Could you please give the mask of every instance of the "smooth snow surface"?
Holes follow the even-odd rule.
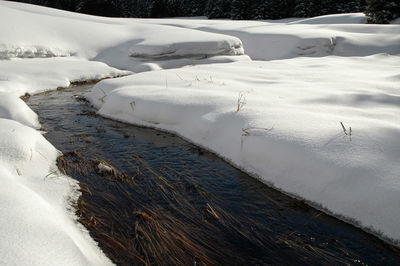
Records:
[[[307,19],[290,19],[275,21],[239,21],[192,19],[116,19],[96,17],[0,0],[0,183],[0,235],[0,265],[101,265],[110,263],[84,229],[79,226],[68,206],[78,197],[76,181],[56,173],[55,160],[59,153],[36,129],[40,128],[37,115],[18,97],[26,93],[35,93],[68,86],[73,82],[128,75],[134,75],[100,82],[88,96],[102,115],[115,119],[172,131],[219,154],[239,167],[284,191],[305,199],[394,241],[400,241],[398,222],[400,218],[400,122],[399,117],[400,93],[400,26],[398,21],[390,25],[367,25],[363,14],[333,15]]]

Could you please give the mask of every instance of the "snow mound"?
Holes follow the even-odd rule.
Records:
[[[13,95],[7,94],[9,93],[0,92],[0,118],[4,118],[14,120],[19,122],[27,126],[38,129],[40,128],[40,123],[38,122],[38,118],[36,114],[19,98]]]
[[[77,182],[56,172],[55,160],[59,153],[38,131],[14,121],[6,119],[0,119],[0,208],[1,212],[0,221],[0,233],[2,237],[0,244],[0,264],[7,265],[42,265],[46,264],[59,265],[112,265],[90,238],[87,232],[83,232],[72,218],[72,214],[67,214],[66,210],[70,200],[76,200],[79,195],[75,192],[77,188]]]
[[[72,56],[71,52],[60,50],[62,49],[44,47],[38,46],[26,46],[10,47],[6,47],[4,44],[0,46],[0,60],[15,58],[38,58],[59,57],[63,57]]]
[[[366,16],[362,13],[351,13],[347,14],[337,14],[320,16],[298,20],[294,21],[289,24],[363,24],[367,23],[367,19]]]
[[[256,21],[206,20],[185,20],[161,19],[146,20],[145,23],[154,24],[164,24],[216,33],[225,34],[238,37],[242,41],[246,53],[254,60],[272,60],[293,58],[302,56],[317,57],[333,55],[340,56],[366,56],[383,53],[396,55],[400,54],[400,25],[379,25],[365,24],[366,20],[365,15],[361,13],[347,14],[330,15],[300,20]]]
[[[301,58],[271,61],[243,62],[187,67],[180,69],[147,72],[113,80],[105,80],[96,85],[88,97],[103,116],[126,122],[154,127],[174,132],[219,154],[241,168],[278,188],[315,203],[328,211],[396,241],[400,240],[398,225],[400,214],[396,202],[400,202],[400,167],[398,160],[400,153],[400,129],[398,117],[400,105],[400,95],[398,90],[400,57],[382,54],[368,57],[347,57]]]
[[[244,51],[240,42],[220,41],[216,40],[216,41],[209,40],[204,42],[193,42],[183,41],[179,43],[176,42],[166,46],[167,45],[162,44],[158,45],[149,45],[145,43],[131,47],[129,50],[132,57],[139,57],[152,59],[188,57],[192,57],[200,55],[204,56],[227,55],[242,55]],[[192,36],[197,34],[197,32],[189,32]],[[186,34],[184,38],[189,38]]]
[[[125,19],[100,18],[92,16],[80,15],[51,9],[0,1],[0,16],[2,20],[2,31],[0,31],[0,59],[6,59],[18,57],[23,58],[34,58],[75,56],[90,60],[99,60],[103,59],[108,62],[122,61],[127,62],[127,58],[132,57],[158,59],[181,58],[197,56],[201,57],[243,55],[243,47],[241,42],[237,37],[163,25],[152,25],[135,20]],[[131,69],[141,64],[141,60],[131,60],[126,69]]]
[[[84,59],[73,57],[65,58],[46,58],[24,59],[16,59],[0,61],[0,92],[11,94],[15,96],[20,96],[26,93],[36,93],[60,87],[68,87],[73,82],[78,82],[90,80],[97,80],[112,77],[130,74],[132,72],[123,71],[110,67],[103,63],[88,61]],[[6,105],[12,108],[16,108],[11,105]]]

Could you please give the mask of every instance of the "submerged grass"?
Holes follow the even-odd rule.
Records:
[[[345,264],[353,259],[350,254],[339,253],[344,257],[338,257],[337,253],[326,250],[303,239],[303,236],[295,231],[273,236],[271,228],[248,217],[242,217],[232,214],[223,208],[194,181],[193,177],[163,167],[159,170],[152,169],[143,159],[135,155],[131,156],[132,162],[132,173],[136,174],[135,182],[124,182],[133,179],[117,169],[107,178],[96,170],[95,165],[100,162],[112,166],[104,160],[85,160],[79,152],[72,151],[57,159],[57,163],[62,172],[72,175],[88,175],[100,180],[110,189],[106,191],[81,183],[80,188],[82,194],[78,201],[77,210],[79,222],[83,224],[108,256],[119,265],[207,265],[224,264],[226,258],[236,258],[235,249],[228,245],[224,246],[224,241],[219,239],[221,232],[244,244],[252,243],[261,250],[270,248],[268,243],[273,241],[283,249],[294,250],[303,256],[303,262],[307,262],[316,257],[323,264],[335,263]],[[308,211],[308,207],[303,201],[293,200],[286,204],[292,208]],[[277,201],[273,201],[271,206],[281,206]],[[316,220],[321,213],[313,216]],[[266,234],[260,234],[260,228]],[[242,222],[246,218],[251,221]],[[258,263],[253,261],[248,263]]]
[[[146,188],[135,186],[135,194],[124,188],[125,184],[120,179],[108,181],[118,190],[118,199],[114,194],[106,192],[94,192],[85,184],[79,185],[82,195],[78,201],[77,212],[80,221],[90,232],[107,254],[112,254],[111,258],[118,264],[186,264],[211,265],[211,261],[205,254],[204,248],[190,239],[186,233],[193,230],[183,222],[176,218],[159,205],[151,206],[142,200],[147,192],[160,194],[165,201],[169,201],[172,205],[172,210],[176,210],[181,215],[185,215],[184,206],[188,202],[177,199],[174,187],[168,184],[165,178],[158,174],[136,157],[142,166],[139,171],[141,176],[147,172],[146,178],[154,177],[151,182],[147,182]],[[92,162],[86,162],[77,151],[73,151],[57,159],[59,169],[68,174],[101,175],[93,169]],[[121,218],[121,198],[132,206],[131,211],[125,210]],[[116,172],[114,176],[120,176]],[[192,212],[196,209],[190,208]]]
[[[49,109],[50,124],[45,124],[56,143],[61,140],[64,156],[58,158],[57,164],[62,171],[80,181],[81,196],[77,203],[77,216],[108,257],[118,265],[212,265],[315,264],[330,265],[363,263],[361,254],[367,255],[377,248],[383,253],[374,257],[372,261],[377,263],[393,262],[393,254],[399,255],[397,248],[384,246],[377,241],[360,234],[358,229],[349,229],[341,223],[300,201],[294,200],[249,178],[245,178],[219,163],[215,163],[216,157],[202,149],[176,141],[175,137],[168,137],[172,150],[163,145],[165,135],[145,129],[134,130],[128,125],[102,119],[87,104],[77,91],[64,90],[62,94],[69,93],[66,106],[76,115],[60,123],[58,116],[53,116],[54,110]],[[355,237],[357,244],[349,248],[354,237],[341,235],[341,229],[360,235]],[[160,146],[142,145],[143,140],[151,142],[158,138],[162,140]],[[110,172],[99,172],[99,162],[115,170]],[[60,104],[61,93],[57,92],[56,102]],[[254,131],[246,130],[252,137],[259,129]],[[225,184],[225,180],[235,180]],[[377,262],[376,257],[383,260]]]

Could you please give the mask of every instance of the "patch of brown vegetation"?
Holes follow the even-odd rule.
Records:
[[[26,101],[32,96],[28,93],[26,93],[22,96],[20,96],[20,100],[21,99],[24,101]]]

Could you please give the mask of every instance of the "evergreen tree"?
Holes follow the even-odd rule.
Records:
[[[344,12],[339,12],[337,11],[339,6],[343,5],[343,2],[348,2],[348,0],[320,0],[320,1],[315,3],[320,6],[314,6],[314,12],[313,16],[317,16],[331,14],[342,13]]]
[[[232,4],[231,17],[232,19],[241,20],[251,19],[254,14],[252,7],[252,1],[250,0],[233,0]]]
[[[293,16],[296,17],[310,17],[315,15],[318,4],[315,0],[296,0],[295,5]]]
[[[113,0],[114,6],[116,6],[118,9],[118,15],[121,17],[134,17],[134,5],[136,2],[136,0],[132,0],[128,1],[124,0]]]
[[[206,14],[206,12],[207,0],[185,0],[184,3],[184,7],[183,11],[186,17],[187,16],[201,16]]]
[[[139,0],[136,3],[135,12],[136,16],[134,17],[147,18],[151,17],[154,4],[155,1],[151,0],[147,1]]]
[[[267,19],[271,18],[272,11],[271,6],[271,2],[266,0],[260,0],[262,1],[257,1],[256,4],[257,8],[255,8],[255,15],[254,19],[262,20],[263,19]]]
[[[374,0],[367,0],[367,9],[365,12],[368,18],[368,22],[371,23],[378,23],[385,24],[399,17],[400,17],[400,3],[398,0],[396,1]]]
[[[277,19],[296,16],[297,17],[309,17],[327,14],[349,12],[357,12],[364,11],[366,6],[365,0],[15,0],[13,1],[24,2],[67,10],[96,15],[108,16],[131,17],[140,17],[144,18],[153,17],[199,16],[205,15],[211,18],[256,19]],[[399,16],[398,13],[399,0],[386,1],[380,0],[370,0],[368,11],[365,13],[370,17],[369,21],[375,23],[388,22],[394,18]]]
[[[345,0],[334,1],[333,9],[327,14],[336,13],[349,13],[365,11],[366,4],[365,0],[349,0],[351,1]]]
[[[252,18],[259,19],[277,19],[286,18],[292,16],[294,11],[295,1],[291,0],[259,0],[255,3],[257,4],[252,7],[255,11],[255,16]]]
[[[205,15],[210,19],[215,18],[230,18],[231,16],[231,0],[218,0],[212,1],[214,0],[209,0],[207,4],[206,11]]]
[[[118,8],[113,1],[109,0],[86,0],[84,1],[80,1],[77,6],[76,11],[87,14],[104,16],[115,17],[120,16],[120,14]]]

